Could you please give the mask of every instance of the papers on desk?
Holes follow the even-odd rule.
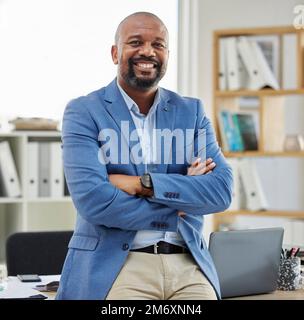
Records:
[[[36,282],[26,283],[22,282],[16,277],[8,277],[7,282],[7,287],[4,291],[0,292],[0,299],[18,299],[22,298],[26,299],[32,296],[36,296],[40,294],[41,296],[41,294],[38,290],[34,289],[37,284]],[[41,284],[46,284],[53,281],[59,281],[60,279],[60,275],[51,275],[49,276],[40,276],[42,280]],[[51,299],[48,294],[43,294],[43,296],[45,296],[49,299]],[[40,297],[40,299],[43,298],[43,297]]]

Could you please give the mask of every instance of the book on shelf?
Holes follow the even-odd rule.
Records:
[[[278,56],[278,45],[273,45],[278,43],[278,37],[263,37],[241,36],[239,37],[231,37],[221,38],[219,41],[219,90],[238,90],[242,89],[259,90],[265,88],[279,89],[277,64]]]
[[[283,151],[284,147],[285,129],[285,110],[287,110],[285,107],[285,102],[286,100],[284,96],[276,96],[274,97],[264,97],[264,102],[267,107],[268,108],[264,108],[263,118],[263,122],[262,124],[264,136],[265,137],[264,142],[264,150],[268,152],[279,152]]]
[[[28,169],[27,186],[27,196],[30,198],[34,198],[38,197],[38,193],[39,187],[38,188],[39,178],[39,160],[38,162],[39,143],[34,141],[30,141],[28,144],[27,165]]]
[[[232,170],[233,178],[233,182],[232,199],[231,203],[228,209],[230,211],[235,211],[239,210],[244,207],[244,194],[242,193],[241,180],[239,168],[239,163],[238,159],[232,158],[228,158],[227,161],[230,166]]]
[[[227,52],[226,57],[226,74],[227,78],[228,90],[238,90],[241,88],[241,84],[239,60],[237,49],[236,38],[234,37],[225,38],[226,44],[225,48]]]
[[[38,142],[39,148],[38,157],[39,161],[38,172],[39,181],[38,186],[38,197],[60,197],[64,196],[64,182],[63,165],[61,155],[61,142],[57,141],[49,141],[47,142]]]
[[[2,141],[0,144],[0,196],[5,197],[17,197],[21,196],[21,187],[16,166],[10,145],[8,141]]]
[[[227,79],[228,79],[226,74],[227,70],[226,61],[226,50],[225,48],[226,44],[226,40],[227,39],[223,38],[219,40],[219,49],[220,47],[219,54],[220,54],[219,59],[219,69],[218,73],[219,89],[222,90],[226,90],[228,89],[227,84]]]
[[[56,141],[52,142],[49,142],[50,154],[51,159],[50,164],[49,172],[50,178],[50,196],[53,197],[60,197],[64,196],[64,181],[63,164],[61,154],[61,142],[58,141],[54,142]]]
[[[232,202],[228,210],[235,211],[244,209],[245,210],[250,210],[255,211],[264,210],[268,209],[268,204],[257,169],[255,164],[253,160],[245,159],[230,158],[226,160],[230,166],[232,170],[234,184],[233,182]]]
[[[232,115],[236,130],[237,130],[237,134],[241,136],[241,138],[243,145],[243,150],[258,150],[258,143],[255,124],[254,119],[252,114],[248,113],[234,113]]]
[[[220,133],[221,137],[222,147],[225,152],[241,152],[249,150],[258,150],[258,140],[257,129],[258,125],[256,124],[257,119],[252,113],[248,112],[234,112],[226,110],[221,110],[218,114],[218,118]]]
[[[235,128],[235,124],[233,120],[232,114],[230,111],[226,110],[221,110],[218,115],[219,119],[219,124],[221,136],[222,146],[223,150],[227,152],[228,151],[236,152],[239,151],[244,151],[243,143],[241,137],[239,133],[238,128]]]
[[[244,190],[246,201],[246,209],[254,211],[267,210],[269,206],[266,198],[256,166],[253,160],[242,158],[244,159],[239,159],[239,171],[242,183],[242,187]]]
[[[297,87],[297,72],[298,74],[297,67],[297,38],[295,34],[285,34],[282,39],[282,52],[283,56],[282,61],[282,74],[284,75],[282,83],[282,87],[287,90],[290,89],[296,89]]]

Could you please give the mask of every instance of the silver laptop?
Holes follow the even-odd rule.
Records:
[[[222,298],[266,293],[276,290],[279,266],[284,231],[283,228],[267,228],[263,229],[254,229],[238,231],[221,231],[211,233],[209,243],[209,249],[219,276]]]

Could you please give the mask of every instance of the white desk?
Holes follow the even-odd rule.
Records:
[[[22,282],[16,277],[9,277],[7,284],[7,289],[1,292],[0,293],[0,298],[15,298],[28,297],[34,295],[41,294],[47,296],[51,300],[55,299],[56,292],[41,292],[37,290],[33,289],[37,284],[46,284],[52,281],[60,281],[60,275],[52,275],[50,276],[40,276],[42,280],[41,282],[36,282],[26,283]],[[258,295],[247,296],[243,297],[227,298],[227,300],[304,300],[304,291],[302,288],[301,290],[291,291],[276,291],[271,293]]]
[[[48,299],[54,300],[56,293],[54,292],[41,292],[37,290],[33,289],[36,285],[39,285],[46,284],[53,281],[59,281],[60,279],[60,275],[50,275],[48,276],[41,276],[39,277],[43,280],[40,282],[27,282],[29,283],[22,282],[16,277],[8,277],[7,282],[7,288],[3,291],[0,292],[0,299],[3,298],[22,298],[29,297],[29,296],[41,294],[48,297]]]
[[[278,290],[270,293],[257,295],[253,295],[240,297],[228,298],[224,300],[304,300],[304,289],[298,289],[300,290],[288,291],[284,291]]]

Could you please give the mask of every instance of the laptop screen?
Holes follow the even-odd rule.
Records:
[[[284,232],[283,228],[266,228],[264,229],[255,229],[235,231],[221,231],[211,233],[209,243],[209,250],[214,262],[219,278],[222,296],[223,298],[229,297],[258,294],[270,292],[276,290],[279,267],[280,257]]]

